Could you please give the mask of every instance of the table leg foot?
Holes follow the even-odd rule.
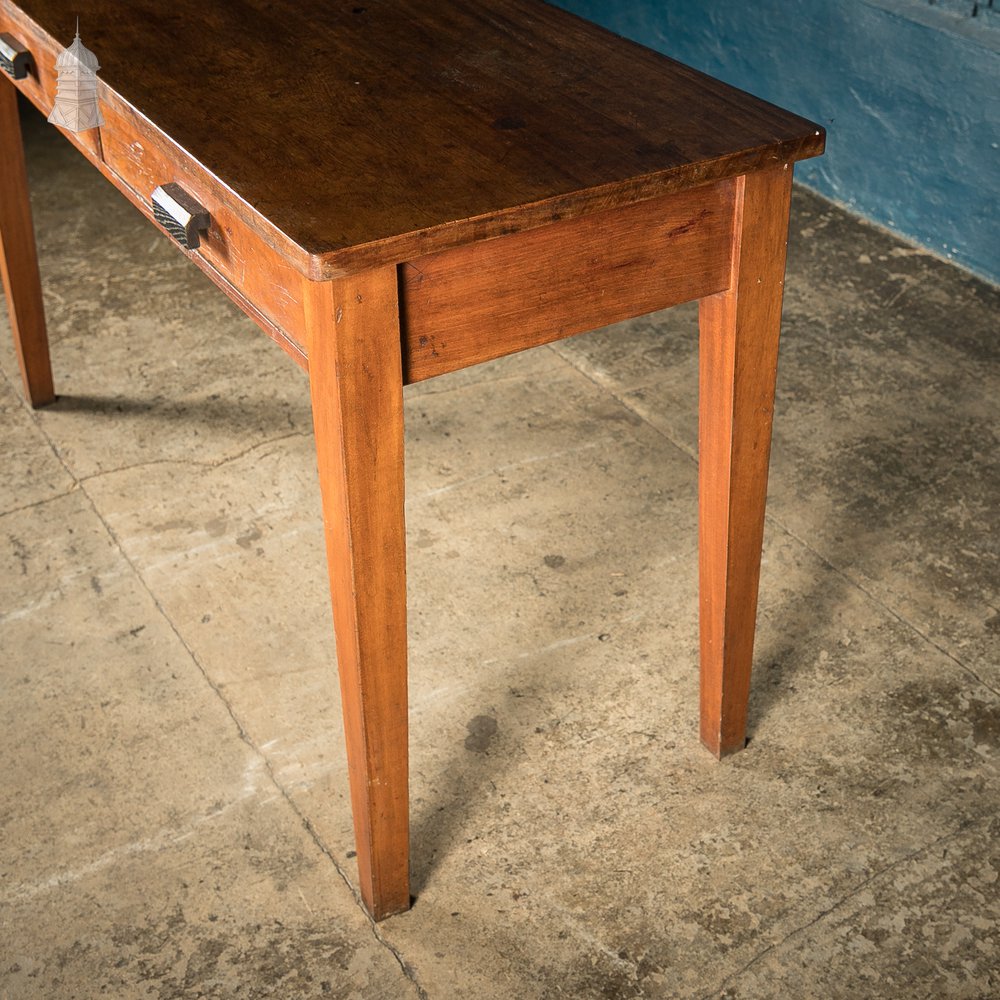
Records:
[[[737,178],[733,246],[733,277],[730,289],[700,301],[700,380],[699,423],[701,701],[700,726],[702,743],[719,759],[744,748],[766,496],[792,170],[791,164]]]
[[[0,146],[3,150],[0,160],[0,267],[25,394],[32,406],[39,407],[53,401],[55,397],[45,322],[34,232],[32,222],[22,139],[17,106],[17,92],[13,86],[0,81]]]
[[[333,281],[304,283],[311,394],[329,567],[361,896],[372,918],[379,920],[409,908],[407,668],[402,383],[396,269],[387,267]]]

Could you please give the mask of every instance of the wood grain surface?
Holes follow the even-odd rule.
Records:
[[[294,265],[317,279],[390,262],[603,209],[822,151],[823,129],[538,0],[170,0],[0,0],[0,26],[27,19],[61,44],[69,43],[79,14],[82,39],[101,61],[100,80],[185,150],[252,211],[268,243],[287,241]]]
[[[744,748],[756,613],[782,303],[792,168],[788,165],[739,178],[733,237],[733,275],[730,289],[700,301],[699,472],[700,517],[699,532],[701,668],[701,740],[718,758]]]
[[[361,895],[370,914],[377,920],[409,908],[407,652],[402,390],[396,268],[389,266],[333,282],[301,281],[310,352],[310,385],[329,568]]]
[[[726,180],[490,241],[481,241],[409,262],[401,268],[400,302],[404,347],[404,378],[412,382],[720,291],[729,285],[734,180]]]

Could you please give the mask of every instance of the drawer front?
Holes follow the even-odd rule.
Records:
[[[105,125],[78,133],[59,130],[157,226],[151,196],[157,187],[174,182],[205,207],[211,217],[208,230],[200,234],[200,246],[194,250],[181,249],[222,289],[304,368],[306,363],[301,331],[305,329],[300,291],[303,277],[284,253],[274,248],[260,233],[270,229],[251,209],[101,81],[98,75],[98,98]],[[7,32],[32,54],[29,73],[18,81],[0,72],[46,116],[52,111],[57,89],[56,59],[64,47],[5,0],[0,0],[0,32]]]
[[[265,330],[273,336],[278,333],[296,345],[300,354],[305,346],[297,338],[304,325],[300,287],[304,277],[245,220],[241,203],[192,159],[160,133],[115,94],[109,93],[101,106],[106,125],[101,129],[104,162],[118,185],[130,189],[137,204],[149,218],[155,221],[151,197],[158,186],[175,183],[209,212],[209,227],[201,233],[198,249],[183,251],[203,266],[207,265],[223,280],[217,282],[232,296],[230,288],[247,301],[238,303],[256,319],[266,319]],[[251,304],[259,315],[246,308]]]

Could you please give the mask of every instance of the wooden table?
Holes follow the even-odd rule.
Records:
[[[244,0],[17,0],[0,0],[0,25],[31,53],[29,73],[14,85],[47,115],[55,98],[55,57],[72,39],[74,20],[101,63],[99,94],[104,126],[66,137],[150,219],[155,188],[174,182],[204,207],[211,220],[187,255],[309,374],[362,896],[375,920],[408,908],[407,662],[402,386],[690,299],[700,299],[700,435],[701,739],[719,757],[744,746],[771,429],[792,163],[823,151],[823,129],[536,0]],[[0,85],[0,258],[26,394],[35,407],[54,397],[14,87]]]

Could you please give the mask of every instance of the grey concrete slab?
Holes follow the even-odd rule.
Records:
[[[721,768],[705,757],[694,739],[692,709],[696,688],[685,641],[669,634],[652,613],[635,622],[614,622],[613,640],[562,647],[475,670],[475,685],[459,694],[427,736],[414,733],[418,760],[415,849],[426,843],[432,856],[417,862],[418,902],[413,912],[384,928],[431,995],[474,996],[490,978],[494,995],[710,997],[760,953],[824,916],[834,903],[869,883],[968,824],[982,835],[994,818],[998,792],[995,699],[829,570],[791,539],[770,547],[764,584],[770,597],[761,635],[763,661],[754,695],[751,747]],[[924,988],[922,975],[890,951],[869,958],[862,977],[841,967],[842,995],[864,995],[865,982],[885,972],[903,990]],[[988,983],[996,926],[990,916],[965,953],[969,983]],[[972,926],[981,918],[973,897],[954,892],[955,921]],[[837,612],[820,621],[801,595],[827,591]],[[923,930],[914,922],[899,933],[899,944],[919,950]],[[461,980],[455,967],[476,970],[476,980]],[[817,959],[803,981],[824,971]],[[952,888],[945,883],[938,897],[951,899]]]
[[[996,992],[1000,700],[990,625],[994,453],[989,453],[993,291],[797,194],[772,491],[766,534],[749,749],[720,765],[697,744],[696,509],[696,311],[690,306],[421,384],[406,391],[414,910],[373,928],[347,883],[356,877],[306,382],[299,371],[115,196],[36,121],[27,131],[58,382],[73,400],[33,417],[13,402],[3,469],[25,509],[0,515],[0,707],[7,781],[0,791],[0,994],[27,1000],[95,996],[678,997],[984,997]],[[204,352],[207,330],[223,347],[211,364]],[[1,345],[0,367],[11,384],[11,348]]]
[[[978,999],[995,995],[997,988],[996,970],[998,909],[996,842],[997,822],[985,817],[977,823],[963,823],[943,830],[939,838],[886,866],[869,880],[858,883],[847,895],[832,899],[819,919],[794,930],[771,948],[760,951],[745,967],[728,979],[719,995],[725,997],[821,996],[835,998],[889,995],[891,991],[927,1000],[945,997]]]
[[[542,402],[517,378],[441,392],[408,403],[410,469],[416,479],[441,473],[434,461],[452,453],[444,485],[410,493],[409,517],[415,910],[382,928],[431,996],[518,995],[587,996],[694,996],[707,964],[721,982],[881,870],[895,867],[956,826],[982,824],[997,799],[995,696],[787,534],[772,529],[765,557],[750,749],[730,766],[717,766],[696,743],[696,482],[690,458],[579,374],[549,371]],[[291,439],[207,471],[195,466],[130,470],[97,478],[88,486],[135,564],[326,847],[349,864],[350,824],[326,617],[321,540],[308,441]],[[194,523],[209,523],[225,497],[231,526],[214,544],[183,531],[182,512]],[[296,577],[321,598],[308,607]]]

